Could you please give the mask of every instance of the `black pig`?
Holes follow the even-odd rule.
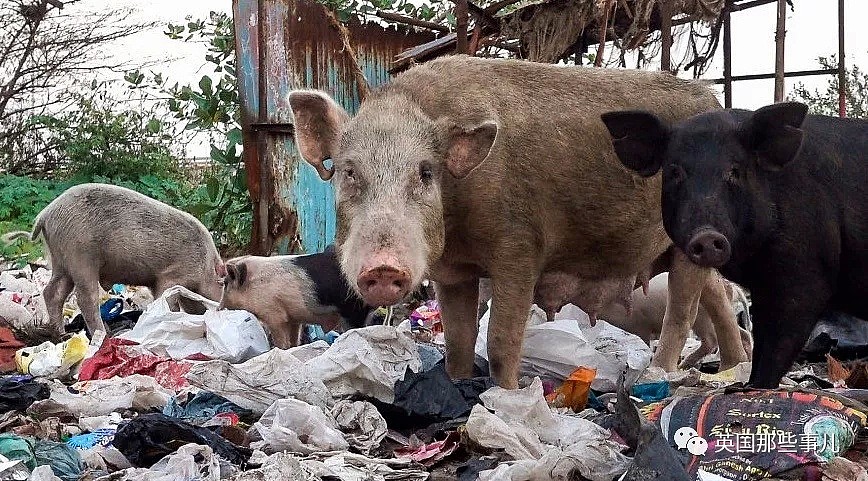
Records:
[[[776,388],[806,342],[820,316],[833,310],[864,318],[868,317],[868,121],[808,115],[806,105],[790,102],[767,106],[755,111],[727,109],[701,114],[670,126],[651,113],[636,111],[610,112],[602,115],[622,164],[647,178],[663,170],[662,215],[666,232],[691,261],[701,266],[718,268],[725,277],[750,289],[753,301],[754,343],[753,365],[748,385],[758,388]]]

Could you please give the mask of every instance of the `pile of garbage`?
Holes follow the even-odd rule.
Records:
[[[868,364],[853,359],[856,352],[841,335],[840,320],[818,330],[805,352],[805,359],[778,390],[754,392],[737,387],[749,374],[749,364],[715,375],[695,369],[667,374],[649,367],[652,351],[641,339],[601,320],[593,327],[567,308],[552,323],[536,308],[528,318],[519,390],[496,387],[487,375],[487,313],[482,317],[476,349],[478,377],[452,382],[445,370],[442,320],[436,300],[413,306],[405,318],[342,333],[308,330],[309,343],[287,350],[272,348],[262,324],[248,311],[216,310],[217,304],[176,286],[154,301],[144,290],[115,285],[101,300],[101,313],[111,332],[87,335],[72,298],[66,307],[65,337],[61,342],[34,340],[26,327],[48,322],[40,294],[51,272],[28,269],[0,272],[0,480],[253,481],[267,479],[316,480],[588,480],[593,481],[805,479],[835,481],[866,480],[868,408]],[[184,312],[177,307],[180,296],[198,300],[208,308],[202,316]]]

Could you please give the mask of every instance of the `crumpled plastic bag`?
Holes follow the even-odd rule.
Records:
[[[324,353],[305,362],[309,371],[320,377],[334,397],[348,396],[356,394],[366,395],[387,403],[393,403],[395,382],[403,379],[407,368],[414,372],[420,372],[421,362],[416,345],[409,333],[390,326],[379,325],[350,330],[341,335]]]
[[[27,479],[27,481],[62,481],[61,478],[57,477],[54,473],[50,466],[44,465],[36,468]]]
[[[268,352],[240,364],[231,364],[225,361],[210,361],[195,364],[186,377],[193,386],[215,393],[256,414],[261,414],[279,399],[294,398],[327,410],[334,402],[328,390],[322,381],[288,351],[275,348]]]
[[[353,447],[363,453],[368,453],[373,449],[378,447],[387,434],[388,428],[386,421],[374,405],[365,401],[339,400],[332,409],[331,414],[337,425],[341,430],[346,441]]]
[[[34,456],[32,444],[25,439],[10,433],[0,434],[0,454],[8,461],[20,461],[26,468],[31,469],[36,468],[36,460]]]
[[[118,337],[139,343],[158,355],[175,359],[183,359],[196,354],[201,354],[210,358],[224,360],[234,363],[239,363],[268,351],[270,346],[265,330],[253,314],[240,310],[217,310],[219,303],[208,299],[180,286],[173,286],[165,291],[161,297],[148,305],[132,330],[122,334]],[[177,304],[180,297],[203,303],[207,309],[203,316],[172,310],[171,305]]]
[[[314,470],[305,465],[299,458],[288,453],[281,452],[270,455],[260,468],[247,471],[232,478],[232,481],[258,481],[269,480],[274,481],[281,480],[304,481],[321,481],[321,477],[316,475]]]
[[[407,429],[424,427],[437,422],[444,422],[467,416],[473,405],[478,403],[480,394],[494,385],[490,378],[476,378],[460,380],[452,380],[445,371],[445,367],[442,363],[429,370],[417,373],[408,371],[403,380],[396,382],[394,389],[394,401],[390,404],[375,402],[390,426],[395,429]]]
[[[626,366],[628,370],[628,382],[633,383],[651,362],[652,354],[650,348],[641,338],[618,328],[604,321],[598,321],[594,327],[580,327],[576,319],[557,319],[548,323],[545,313],[534,305],[529,316],[522,348],[521,375],[532,377],[536,376],[564,380],[580,366],[596,369],[596,376],[591,384],[593,390],[611,392],[616,391],[618,377]],[[487,339],[488,327],[491,309],[481,318],[475,349],[475,354],[488,361]]]
[[[300,361],[305,362],[324,353],[330,346],[330,344],[324,340],[318,340],[311,343],[305,344],[288,349],[288,351]]]
[[[427,471],[412,466],[408,460],[396,459],[376,459],[353,453],[345,452],[324,459],[317,473],[322,478],[329,476],[345,481],[423,481],[428,480],[430,475]],[[313,466],[313,462],[307,464]]]
[[[105,416],[116,410],[129,409],[144,411],[154,408],[162,408],[176,394],[161,386],[151,377],[136,374],[128,377],[105,380],[81,381],[68,387],[58,381],[53,381],[50,385],[50,398],[34,403],[27,411],[31,414],[43,417],[55,415],[70,415],[78,417],[86,417]]]
[[[543,396],[543,388],[540,379],[536,377],[530,386],[517,390],[508,390],[495,386],[479,396],[485,405],[474,405],[466,426],[468,437],[474,442],[485,447],[505,450],[514,460],[523,461],[497,472],[497,478],[487,471],[480,474],[480,479],[543,480],[549,479],[569,480],[571,473],[577,472],[591,481],[610,481],[627,470],[629,459],[620,453],[622,446],[610,440],[609,431],[587,420],[578,417],[553,412],[548,406]],[[552,473],[551,477],[545,477],[545,473]]]
[[[199,391],[190,400],[173,397],[163,409],[163,414],[189,422],[195,425],[202,426],[219,414],[224,413],[234,413],[240,416],[246,416],[252,414],[252,412],[241,407],[216,394],[205,391]]]
[[[320,408],[296,399],[280,399],[267,409],[259,421],[255,423],[251,429],[251,433],[256,432],[263,441],[250,444],[255,449],[260,449],[268,453],[284,451],[298,452],[304,454],[308,454],[321,451],[344,451],[350,446],[337,428],[336,422]]]
[[[209,446],[216,455],[234,464],[245,465],[251,456],[250,449],[234,445],[209,429],[195,426],[159,413],[150,413],[141,415],[121,424],[112,441],[112,445],[120,451],[135,467],[152,467],[164,457],[177,451],[178,444],[199,444]]]
[[[49,388],[44,384],[32,379],[21,379],[14,377],[0,379],[0,411],[4,412],[27,409],[30,405],[37,401],[45,399],[49,397]]]
[[[23,348],[16,352],[15,358],[17,367],[20,372],[38,377],[61,378],[69,374],[70,370],[84,358],[90,343],[85,333],[81,332],[61,344],[54,344],[47,341],[37,346]]]
[[[169,389],[177,390],[190,385],[184,376],[192,368],[189,362],[172,360],[158,356],[135,342],[119,338],[111,338],[106,340],[94,354],[82,363],[78,379],[84,380],[109,379],[113,377],[126,377],[136,373],[152,377],[161,385]]]
[[[228,478],[233,472],[233,468],[220,459],[208,445],[187,444],[182,446],[174,453],[166,456],[153,465],[150,469],[138,468],[132,468],[126,469],[119,479],[116,474],[112,476],[112,480],[125,481],[217,481]]]
[[[54,473],[64,481],[78,481],[82,472],[82,465],[81,458],[78,452],[65,443],[40,440],[35,443],[33,450],[37,466],[49,465]]]

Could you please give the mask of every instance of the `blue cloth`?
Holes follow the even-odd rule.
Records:
[[[176,397],[171,398],[163,410],[164,415],[182,419],[191,423],[199,425],[213,419],[217,414],[227,412],[233,412],[241,416],[248,416],[253,413],[249,410],[245,409],[214,393],[202,391],[198,393],[191,399],[182,406]]]

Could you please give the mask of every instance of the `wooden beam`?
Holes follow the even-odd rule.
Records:
[[[607,29],[610,11],[612,10],[612,0],[605,0],[603,16],[600,23],[599,30],[599,35],[598,37],[599,43],[596,56],[594,63],[594,67],[600,67],[602,64],[602,59],[604,52],[606,40]]]
[[[425,21],[411,17],[389,12],[377,11],[376,16],[385,20],[392,22],[404,24],[441,32],[446,33],[450,31],[448,27],[432,22]]]
[[[457,36],[456,49],[456,53],[460,54],[464,54],[468,53],[468,0],[456,0],[453,11],[456,18],[456,30]]]
[[[844,32],[844,0],[839,0],[838,5],[838,72],[839,94],[839,117],[846,117],[846,85],[847,83],[845,65]]]
[[[775,74],[774,97],[774,102],[777,103],[783,101],[785,81],[784,72],[784,67],[785,37],[786,31],[785,27],[786,17],[786,10],[787,4],[786,0],[778,0],[777,19],[777,24],[775,36],[776,53],[775,58]]]
[[[732,82],[731,59],[732,52],[731,45],[731,9],[733,5],[733,0],[727,0],[724,10],[723,23],[723,39],[724,61],[724,108],[732,108]]]
[[[661,70],[665,72],[672,73],[671,63],[672,33],[672,4],[671,0],[661,0],[658,4],[661,17]]]

